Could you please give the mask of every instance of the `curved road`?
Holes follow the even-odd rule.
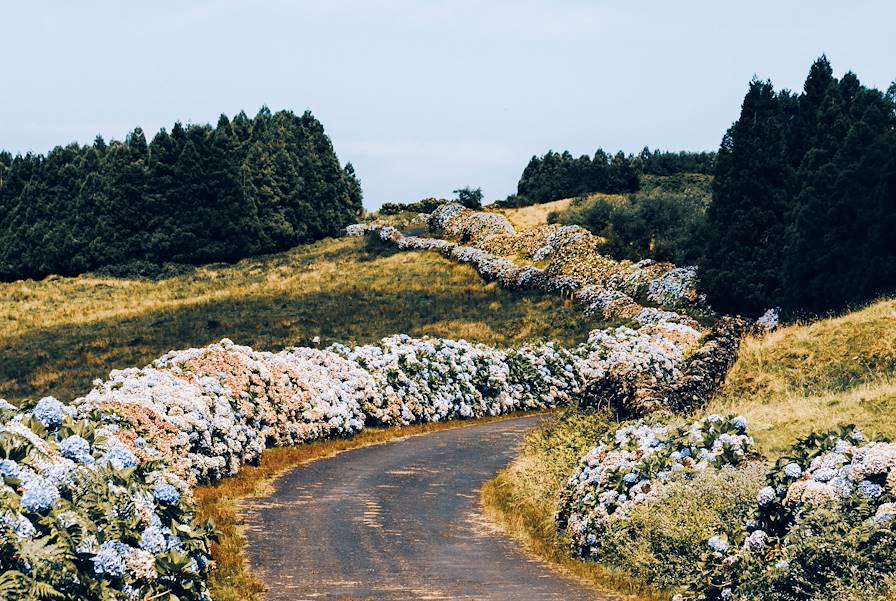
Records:
[[[561,600],[576,601],[608,599],[523,554],[516,544],[493,529],[481,513],[478,489],[512,459],[525,432],[541,419],[536,416],[468,426],[355,450],[307,464],[278,479],[273,495],[257,501],[245,511],[250,562],[268,588],[268,601],[290,601],[310,599],[465,600]]]

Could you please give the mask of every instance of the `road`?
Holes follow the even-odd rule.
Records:
[[[278,480],[273,495],[254,502],[245,512],[250,563],[268,588],[268,601],[372,599],[395,600],[556,600],[577,601],[607,599],[527,556],[516,543],[499,533],[480,512],[479,489],[512,459],[526,431],[542,419],[536,416],[479,424],[400,440],[392,443],[351,451],[302,466]]]

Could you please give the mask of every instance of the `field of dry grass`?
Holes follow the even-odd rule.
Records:
[[[316,335],[324,346],[334,341],[366,343],[394,333],[459,337],[490,344],[510,345],[541,337],[568,344],[584,340],[589,329],[601,324],[587,320],[557,297],[506,291],[493,284],[485,284],[471,267],[454,263],[435,253],[396,252],[355,238],[326,240],[279,254],[242,261],[234,265],[209,265],[160,281],[82,276],[0,284],[0,396],[13,402],[50,394],[67,400],[88,391],[92,379],[105,376],[110,369],[144,365],[170,349],[204,345],[225,337],[266,351],[309,342]]]
[[[506,216],[511,223],[518,231],[535,226],[543,224],[547,222],[547,217],[549,213],[563,210],[569,207],[573,199],[563,199],[560,200],[513,209],[492,209],[492,211]]]
[[[720,395],[706,410],[711,413],[740,413],[747,417],[760,449],[767,454],[774,455],[813,430],[828,430],[841,423],[855,423],[870,437],[896,437],[896,422],[891,418],[896,412],[896,300],[881,301],[841,317],[785,327],[766,337],[746,341]]]

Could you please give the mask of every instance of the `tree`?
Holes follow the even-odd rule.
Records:
[[[53,273],[72,275],[101,267],[138,265],[139,274],[167,262],[199,263],[222,260],[231,261],[257,253],[279,251],[292,245],[332,235],[356,220],[361,210],[361,188],[352,166],[342,167],[322,126],[309,112],[299,116],[285,110],[274,114],[264,106],[253,119],[240,112],[232,121],[222,114],[216,126],[174,124],[169,133],[162,129],[148,144],[141,128],[134,129],[124,140],[107,143],[99,135],[91,146],[72,145],[53,149],[46,155],[14,156],[0,152],[0,279],[40,277]]]
[[[713,200],[707,214],[707,230],[701,263],[701,286],[716,309],[756,314],[769,307],[780,306],[794,314],[819,314],[842,309],[896,291],[896,243],[892,233],[896,218],[896,158],[896,88],[886,93],[863,86],[856,75],[849,72],[837,80],[826,57],[822,56],[812,65],[800,95],[773,91],[770,82],[752,82],[738,119],[727,132],[718,154]]]
[[[470,209],[477,210],[482,208],[483,193],[481,188],[471,188],[470,186],[455,190],[453,192],[456,196],[457,202]]]

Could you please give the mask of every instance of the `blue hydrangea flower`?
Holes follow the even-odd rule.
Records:
[[[59,493],[56,487],[41,477],[37,476],[30,479],[26,486],[28,486],[21,498],[21,504],[26,510],[37,513],[42,513],[50,510],[59,501]]]
[[[90,465],[94,463],[94,459],[91,454],[91,446],[89,442],[80,436],[72,435],[61,441],[59,445],[60,453],[65,457],[81,464]]]
[[[46,397],[41,399],[33,409],[32,414],[41,424],[48,428],[54,428],[61,425],[66,415],[64,409],[64,405],[54,397]]]
[[[623,480],[627,483],[631,484],[637,481],[639,476],[636,474],[632,472],[631,472],[624,475]]]
[[[732,419],[732,423],[739,432],[743,433],[747,431],[748,425],[747,419],[743,416],[737,416]]]
[[[140,547],[144,550],[156,555],[165,552],[167,545],[165,535],[160,527],[156,526],[149,526],[142,531],[140,541]]]
[[[858,484],[858,490],[866,497],[870,499],[876,499],[880,497],[883,491],[882,487],[878,484],[865,480],[864,480]]]
[[[120,578],[124,575],[126,566],[125,562],[125,558],[129,550],[128,546],[120,541],[106,541],[101,545],[99,550],[92,560],[94,564],[94,570],[97,575],[107,575],[113,578]]]
[[[723,553],[727,551],[729,547],[729,542],[718,536],[714,536],[709,539],[707,545],[714,551],[719,553]]]
[[[784,471],[785,475],[791,478],[799,478],[802,474],[802,468],[798,464],[794,463],[790,463],[785,466]]]
[[[7,459],[2,459],[0,462],[0,476],[8,478],[12,478],[19,479],[21,472],[21,467],[14,461]]]
[[[23,514],[5,514],[0,517],[0,521],[6,526],[10,528],[16,533],[18,537],[23,539],[32,537],[36,532],[36,530],[30,521]]]
[[[180,499],[180,493],[175,487],[166,483],[156,485],[154,493],[156,500],[165,505],[175,505]]]
[[[104,466],[108,465],[117,470],[121,470],[137,466],[138,462],[134,454],[128,449],[122,445],[115,445],[107,450],[105,454],[100,459],[99,463]]]
[[[759,491],[757,498],[758,503],[761,507],[769,504],[773,502],[777,497],[774,489],[770,486],[766,486]]]

